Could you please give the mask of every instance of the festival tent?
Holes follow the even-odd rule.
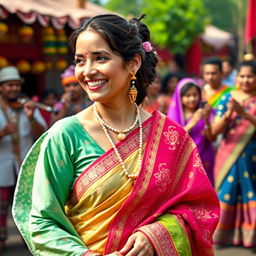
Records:
[[[25,79],[24,92],[31,95],[36,94],[42,94],[43,90],[48,87],[58,87],[62,90],[60,83],[60,74],[71,62],[72,55],[68,46],[68,38],[72,31],[79,26],[84,19],[100,14],[109,13],[111,12],[97,5],[85,0],[0,0],[0,68],[9,65],[16,65]]]

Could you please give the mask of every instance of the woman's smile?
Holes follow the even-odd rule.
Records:
[[[86,83],[88,87],[88,89],[92,91],[96,91],[100,89],[104,86],[105,86],[108,81],[109,80],[103,79],[99,80],[90,80],[86,81]]]

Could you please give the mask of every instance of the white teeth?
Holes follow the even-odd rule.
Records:
[[[88,82],[86,83],[90,86],[96,86],[104,83],[105,81],[106,80],[102,80],[98,81]]]

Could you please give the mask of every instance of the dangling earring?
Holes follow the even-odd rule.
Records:
[[[138,92],[137,88],[135,86],[135,81],[137,78],[135,76],[135,72],[131,72],[131,80],[130,82],[131,84],[129,92],[129,97],[131,102],[134,103],[136,100]]]

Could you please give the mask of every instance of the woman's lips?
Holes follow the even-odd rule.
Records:
[[[107,80],[98,80],[96,81],[87,81],[87,85],[90,90],[94,91],[98,90],[104,86],[106,84]]]

